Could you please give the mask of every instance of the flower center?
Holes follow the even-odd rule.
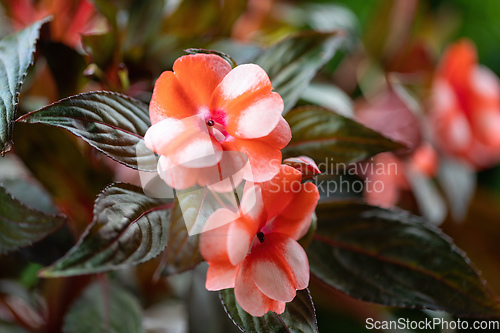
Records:
[[[265,239],[265,236],[263,232],[259,231],[257,234],[257,237],[261,244],[262,243],[263,243]]]
[[[212,137],[214,137],[217,141],[221,143],[225,141],[230,137],[226,131],[224,125],[217,121],[217,119],[209,119],[205,122],[208,127],[208,131]]]

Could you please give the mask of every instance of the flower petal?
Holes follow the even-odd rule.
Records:
[[[233,136],[246,139],[259,138],[269,135],[276,127],[279,123],[284,106],[283,101],[280,95],[274,92],[269,92],[266,94],[261,94],[250,102],[248,100],[237,103],[233,103],[227,110],[228,113],[226,131]]]
[[[214,291],[230,288],[234,288],[235,284],[236,277],[238,270],[238,266],[234,266],[228,263],[220,262],[210,262],[209,267],[207,272],[206,283],[205,285],[207,290]]]
[[[283,117],[281,117],[276,127],[266,136],[258,139],[268,144],[273,147],[282,150],[290,141],[292,136],[291,131],[289,125]]]
[[[278,232],[287,235],[293,239],[298,240],[307,233],[312,220],[312,215],[319,199],[319,193],[317,187],[311,182],[302,184],[301,190],[297,193],[295,193],[292,199],[286,207],[276,217],[265,226],[264,232]]]
[[[158,154],[167,156],[171,154],[170,146],[185,129],[185,123],[180,120],[173,118],[166,118],[154,124],[146,131],[144,139],[146,147]]]
[[[166,71],[161,74],[161,76],[156,80],[152,97],[149,108],[149,113],[152,124],[154,124],[164,119],[172,117],[179,119],[186,117],[197,115],[198,108],[194,101],[192,101],[187,92],[182,88],[176,75],[170,71]]]
[[[254,183],[250,182],[246,182],[243,193],[241,201],[240,208],[241,212],[250,219],[257,222],[259,225],[258,229],[261,229],[264,225],[266,221],[267,215],[265,209],[262,193],[262,190],[260,186]]]
[[[223,208],[217,210],[209,216],[206,222],[202,233],[200,237],[200,254],[209,262],[220,262],[229,264],[229,259],[227,251],[227,240],[229,233],[230,224],[225,222],[234,220],[236,214],[227,209]]]
[[[253,279],[258,288],[267,296],[272,299],[284,302],[288,302],[292,301],[296,294],[296,290],[306,288],[309,282],[309,266],[307,256],[303,248],[294,240],[284,235],[276,233],[266,234],[264,242],[258,246],[253,248],[251,253],[248,258],[251,264],[250,268]]]
[[[167,118],[151,126],[146,133],[145,138],[145,143],[148,148],[161,155],[168,156],[175,165],[181,165],[191,168],[198,168],[216,165],[222,157],[222,148],[219,142],[212,137],[209,133],[205,122],[196,116],[192,116],[181,119]]]
[[[233,139],[232,141],[224,142],[223,144],[224,150],[233,151],[239,151],[246,154],[248,157],[249,163],[244,172],[244,179],[247,180],[257,182],[269,181],[279,170],[282,158],[281,151],[268,145],[262,141],[257,139],[252,140],[238,139]]]
[[[176,60],[173,66],[173,70],[179,81],[184,91],[188,94],[193,103],[198,108],[206,108],[207,111],[213,92],[226,75],[231,71],[231,67],[228,62],[218,55],[210,54],[196,54],[192,55],[186,55],[181,57]]]
[[[270,220],[283,211],[293,198],[296,192],[301,190],[302,186],[301,182],[302,178],[302,174],[298,170],[286,165],[281,165],[279,172],[269,181],[257,184],[261,187],[262,193],[262,199],[264,203],[268,221]]]
[[[233,192],[240,184],[243,178],[245,165],[248,163],[248,158],[246,154],[236,151],[223,151],[220,162],[216,165],[205,168],[201,176],[199,184],[201,186],[208,186],[213,190],[217,192]]]
[[[175,189],[179,190],[183,190],[191,187],[196,185],[199,174],[199,169],[193,168],[188,168],[181,165],[177,165],[171,161],[169,157],[161,155],[158,162],[157,169],[159,176],[166,184]]]
[[[181,164],[187,167],[194,168],[199,168],[217,165],[222,157],[222,148],[219,142],[212,137],[209,133],[206,124],[198,117],[194,116],[182,119],[181,121],[184,125],[184,130],[173,139],[170,143],[167,150],[172,161],[177,164]]]
[[[215,111],[222,110],[226,113],[227,119],[226,129],[229,134],[236,137],[249,139],[263,137],[269,134],[277,125],[280,119],[284,106],[283,101],[280,95],[271,91],[272,87],[269,78],[265,72],[260,66],[253,64],[244,64],[236,67],[228,74],[224,78],[214,92],[210,105],[210,109]]]
[[[231,223],[229,227],[229,233],[227,239],[227,251],[229,259],[232,265],[236,265],[242,262],[247,255],[250,249],[251,244],[258,230],[259,226],[258,222],[248,218],[247,216],[243,216]]]
[[[268,297],[261,292],[253,280],[248,261],[244,261],[241,265],[236,277],[234,290],[236,299],[239,305],[248,313],[253,316],[258,317],[262,316],[269,311],[275,311],[279,314],[283,312],[285,308],[285,303],[273,300]]]

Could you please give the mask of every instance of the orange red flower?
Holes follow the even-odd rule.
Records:
[[[145,140],[147,147],[161,155],[158,167],[159,174],[166,183],[177,189],[184,189],[197,184],[203,186],[213,184],[218,181],[227,181],[231,175],[236,184],[242,179],[259,182],[270,180],[279,170],[281,162],[281,150],[291,140],[291,130],[281,114],[284,106],[281,96],[272,90],[270,79],[262,68],[254,64],[244,64],[231,69],[229,63],[219,56],[210,54],[196,54],[181,57],[174,62],[173,71],[165,71],[156,82],[149,110],[152,126],[146,133]]]
[[[488,167],[497,162],[500,157],[500,112],[500,85],[497,76],[487,68],[478,64],[475,46],[469,40],[460,40],[448,48],[443,56],[433,82],[432,95],[431,121],[436,141],[439,147],[443,152],[466,161],[477,169]]]
[[[29,0],[8,0],[9,6],[14,28],[18,30],[26,27],[34,22],[50,15],[54,16],[50,24],[50,31],[52,40],[64,43],[74,48],[80,46],[81,34],[90,33],[98,25],[103,25],[99,20],[95,6],[89,0],[43,0],[39,1]]]
[[[206,283],[207,290],[219,290],[229,288],[234,288],[236,300],[245,311],[254,316],[262,316],[270,310],[280,314],[284,311],[286,303],[292,301],[298,290],[306,288],[309,282],[309,265],[305,251],[296,241],[306,234],[310,226],[313,212],[319,199],[318,188],[312,183],[301,183],[302,175],[298,170],[286,165],[282,165],[278,174],[269,181],[261,183],[246,183],[242,201],[238,212],[223,208],[214,212],[207,221],[200,240],[200,252],[209,264]]]

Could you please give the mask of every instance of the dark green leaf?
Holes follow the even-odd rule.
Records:
[[[21,31],[8,36],[0,40],[0,153],[3,154],[11,149],[12,143],[12,135],[13,125],[22,84],[27,73],[29,67],[33,60],[36,42],[39,36],[40,27],[48,20],[44,19],[35,23]]]
[[[307,250],[311,272],[328,285],[353,297],[363,300],[390,306],[443,310],[457,316],[491,317],[500,315],[500,304],[496,296],[490,291],[463,252],[454,245],[451,240],[433,225],[420,218],[403,211],[389,210],[354,202],[338,202],[318,206],[318,231]]]
[[[19,176],[15,178],[0,179],[0,182],[5,189],[15,198],[23,204],[46,214],[57,214],[58,212],[50,195],[43,187],[31,178]]]
[[[233,68],[237,66],[237,64],[233,58],[227,54],[223,52],[211,50],[195,48],[191,48],[184,51],[188,53],[189,54],[200,54],[198,53],[205,54],[212,54],[217,55],[225,59],[231,66]]]
[[[31,262],[36,262],[44,266],[51,264],[66,253],[74,244],[73,236],[67,224],[66,224],[30,246],[24,247],[18,250],[17,256],[22,257]],[[0,182],[11,195],[23,204],[40,212],[50,215],[58,214],[59,212],[49,194],[37,183],[31,177],[18,175],[16,178],[6,179],[0,179]],[[0,164],[7,158],[0,160]],[[16,145],[16,151],[19,146],[20,145]]]
[[[66,218],[61,216],[56,216],[44,213],[28,208],[12,197],[9,193],[5,191],[4,187],[0,185],[0,253],[4,253],[15,250],[29,245],[40,240],[60,228],[65,222]]]
[[[354,108],[353,103],[348,95],[342,90],[333,84],[317,83],[311,83],[305,90],[301,98],[303,100],[308,104],[314,104],[325,108],[347,117],[354,117]]]
[[[68,130],[108,156],[132,168],[152,172],[156,171],[156,159],[154,154],[145,147],[143,137],[146,131],[151,125],[148,114],[148,107],[144,103],[123,95],[110,92],[91,92],[69,97],[36,111],[27,114],[19,118],[18,121],[28,123],[41,123],[64,128]]]
[[[225,38],[214,41],[206,47],[213,50],[217,50],[226,54],[230,54],[232,59],[234,60],[236,64],[240,63],[240,64],[252,62],[262,51],[262,47],[259,45],[247,42],[240,42],[234,39],[227,38],[226,40]]]
[[[109,186],[100,194],[95,203],[94,210],[94,220],[79,241],[66,255],[51,266],[39,272],[42,277],[55,277],[87,274],[119,269],[145,262],[157,256],[166,246],[169,232],[170,212],[173,204],[168,201],[149,197],[143,194],[141,188],[129,184],[120,183]]]
[[[261,317],[253,317],[242,309],[236,301],[234,293],[234,289],[226,289],[219,292],[220,299],[228,315],[239,328],[244,332],[299,332],[303,333],[312,332],[318,332],[317,324],[314,306],[311,298],[307,289],[297,291],[297,295],[292,302],[286,304],[285,312],[279,315],[273,312],[269,312]]]
[[[123,332],[130,333],[143,333],[141,307],[137,299],[127,291],[107,281],[103,284],[95,283],[88,287],[71,308],[65,318],[63,329],[64,333],[98,333],[107,332],[119,333]]]
[[[340,33],[330,33],[308,32],[288,38],[278,43],[260,54],[253,62],[259,65],[266,71],[270,78],[274,89],[280,94],[284,101],[285,107],[283,113],[287,113],[295,104],[301,96],[307,86],[317,73],[325,64],[329,60],[334,56],[335,52],[341,44],[343,37]]]
[[[306,155],[314,159],[322,170],[325,171],[325,165],[332,166],[336,169],[335,164],[345,164],[357,162],[381,152],[402,148],[403,146],[364,126],[353,120],[316,106],[297,108],[288,113],[285,118],[291,127],[292,139],[287,147],[283,149],[283,157]]]
[[[51,195],[60,206],[65,208],[66,213],[70,219],[72,227],[80,234],[88,225],[92,218],[93,204],[97,195],[101,192],[102,188],[108,185],[112,182],[113,173],[109,166],[105,164],[107,158],[101,154],[96,154],[93,148],[89,146],[82,147],[80,141],[65,130],[56,127],[17,123],[14,138],[16,145],[16,155],[29,170],[36,179]]]

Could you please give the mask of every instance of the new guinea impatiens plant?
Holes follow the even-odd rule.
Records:
[[[403,115],[390,102],[369,106],[369,121],[345,115],[307,101],[323,95],[314,76],[325,80],[324,64],[332,66],[339,46],[348,55],[348,32],[322,29],[291,34],[265,47],[254,47],[242,56],[238,45],[226,52],[205,48],[183,48],[200,45],[198,40],[180,38],[171,61],[154,58],[156,37],[145,20],[137,20],[137,12],[153,20],[165,11],[139,1],[125,11],[109,1],[97,1],[94,6],[107,20],[110,31],[82,36],[84,48],[91,56],[85,73],[95,81],[78,84],[84,70],[57,72],[57,56],[80,57],[74,38],[54,48],[61,31],[48,17],[0,40],[0,149],[14,178],[0,177],[0,331],[49,333],[152,332],[167,330],[180,322],[184,331],[303,332],[330,332],[328,317],[340,307],[353,308],[356,304],[381,323],[397,316],[396,307],[430,318],[485,320],[500,318],[500,301],[462,250],[438,227],[416,213],[393,207],[397,192],[382,207],[366,203],[362,196],[342,193],[342,186],[351,186],[358,166],[392,156],[403,164],[413,159],[425,133],[418,119],[408,108]],[[491,78],[490,73],[476,67],[474,48],[464,40],[447,51],[437,72],[430,97],[434,112],[472,115],[472,100],[495,96],[478,92],[471,78]],[[494,118],[494,110],[480,110],[485,119],[466,118],[479,138],[496,139],[488,121]],[[33,98],[40,89],[40,80],[49,85],[52,79],[58,82],[58,101]],[[467,55],[467,81],[456,80],[446,63],[466,61],[455,54]],[[439,95],[445,84],[454,94],[453,110],[440,108]],[[410,164],[381,175],[377,179],[403,177]],[[71,75],[76,78],[71,95],[62,94]],[[440,158],[431,138],[424,139],[435,159]],[[143,35],[124,27],[122,20],[133,27],[145,26]],[[472,154],[453,151],[471,162]],[[446,139],[437,146],[450,152]],[[418,138],[415,142],[403,140],[408,134]],[[32,68],[21,95],[21,88],[33,62]],[[455,124],[432,124],[451,129]],[[430,162],[424,153],[418,162]],[[157,45],[173,44],[168,38]],[[243,17],[238,28],[245,30]],[[431,167],[430,178],[438,173]],[[31,2],[21,2],[27,9]]]

